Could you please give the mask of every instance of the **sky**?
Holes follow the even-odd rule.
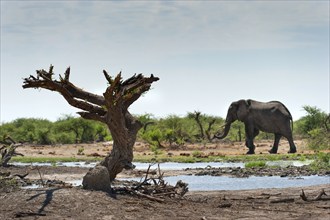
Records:
[[[40,118],[55,121],[65,115],[76,116],[77,109],[69,105],[59,93],[41,89],[22,89],[23,79],[34,74],[36,70],[49,68],[50,64],[54,65],[54,71],[57,76],[64,73],[67,67],[71,67],[70,81],[75,85],[93,93],[102,94],[108,86],[101,70],[106,69],[112,76],[121,71],[124,79],[131,77],[135,73],[142,73],[146,76],[153,74],[161,79],[152,84],[152,89],[131,105],[129,111],[134,114],[151,114],[158,118],[173,115],[184,116],[189,112],[199,111],[208,115],[224,117],[231,102],[243,99],[251,99],[262,101],[278,100],[285,104],[290,111],[295,121],[306,114],[303,109],[304,105],[314,106],[329,114],[329,18],[329,1],[161,1],[1,1],[1,66],[0,123],[9,122],[18,118]]]

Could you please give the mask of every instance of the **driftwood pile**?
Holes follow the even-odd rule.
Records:
[[[157,177],[153,177],[149,176],[150,172],[150,168],[154,165],[149,165],[146,174],[144,178],[142,178],[140,182],[133,181],[129,181],[125,186],[112,186],[112,190],[117,193],[127,193],[152,200],[152,201],[163,202],[165,201],[165,197],[176,198],[180,198],[184,196],[188,191],[188,184],[183,182],[179,180],[174,187],[165,182],[163,178],[164,174],[161,172],[159,164],[158,165]]]

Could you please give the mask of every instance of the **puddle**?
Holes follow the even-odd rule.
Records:
[[[240,190],[251,189],[274,188],[279,188],[296,187],[309,186],[323,184],[330,184],[330,176],[306,176],[291,178],[293,177],[283,177],[275,176],[259,177],[253,176],[246,178],[240,178],[221,176],[192,176],[182,175],[180,176],[176,176],[164,177],[164,180],[171,185],[175,185],[178,180],[181,180],[189,184],[188,187],[190,191],[202,191],[225,190]],[[140,178],[123,178],[119,180],[131,180],[140,181]]]

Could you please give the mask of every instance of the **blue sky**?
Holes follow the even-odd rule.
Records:
[[[150,113],[157,117],[164,117],[171,114],[182,115],[197,110],[206,114],[224,117],[231,102],[241,99],[253,99],[261,101],[280,100],[287,106],[296,120],[306,114],[301,107],[305,105],[315,106],[329,113],[329,1],[5,1],[1,0],[1,95],[0,122],[6,122],[23,117],[45,118],[53,121],[66,114],[74,115],[78,110],[72,107],[57,93],[44,90],[22,89],[23,78],[27,77],[38,69],[48,69],[50,64],[54,65],[55,74],[63,74],[67,67],[71,65],[71,82],[89,91],[101,94],[106,90],[106,81],[102,73],[103,68],[113,75],[122,70],[124,79],[136,73],[151,74],[160,77],[160,81],[154,83],[152,89],[131,106],[130,111],[134,114]]]

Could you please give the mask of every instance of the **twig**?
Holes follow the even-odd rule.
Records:
[[[37,166],[36,165],[35,170],[36,168],[39,174],[42,185],[43,187],[45,185],[43,180],[42,177],[40,170],[41,169]]]

